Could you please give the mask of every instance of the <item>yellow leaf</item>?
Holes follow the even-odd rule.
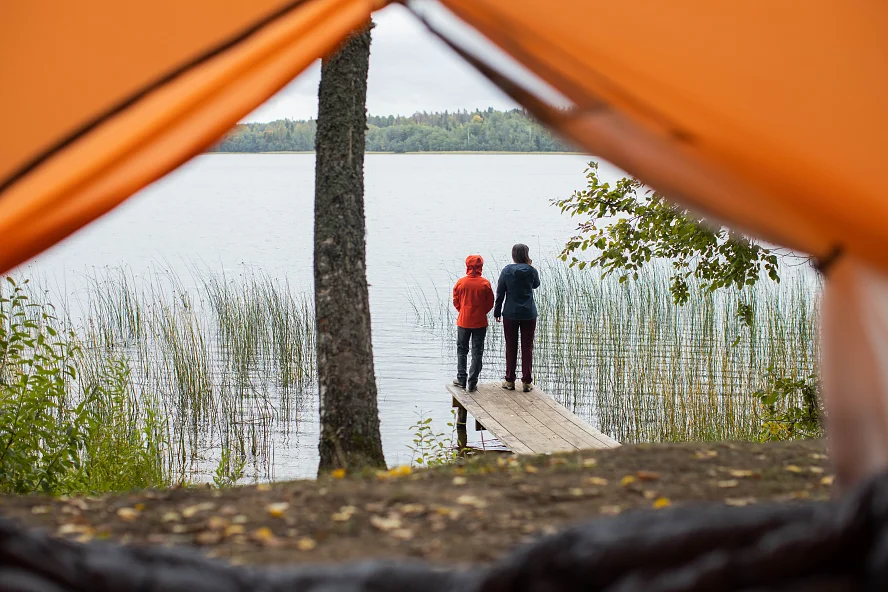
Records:
[[[184,508],[181,513],[183,517],[190,518],[200,512],[209,511],[215,509],[215,504],[211,502],[205,502],[198,504],[194,505]]]
[[[339,509],[339,511],[331,516],[332,520],[339,522],[347,522],[358,509],[354,506],[344,506]]]
[[[618,505],[607,505],[599,508],[599,512],[604,515],[617,515],[622,512],[622,508]]]
[[[134,521],[139,517],[140,513],[137,509],[129,507],[124,507],[118,509],[116,513],[118,517],[122,520],[127,521]]]
[[[412,472],[412,468],[408,465],[402,465],[395,467],[388,471],[389,476],[397,476],[397,477],[410,475]]]
[[[289,507],[289,503],[285,502],[278,502],[266,505],[266,510],[269,515],[278,518],[283,517]]]
[[[467,482],[466,478],[461,476],[455,476],[452,481],[453,485],[460,486],[465,485]]]
[[[705,450],[700,450],[696,451],[693,455],[695,459],[708,459],[716,457],[718,455],[717,451],[713,450],[707,450],[703,449]]]
[[[824,476],[820,481],[822,485],[830,486],[833,484],[835,477],[832,475],[827,475],[829,476]]]
[[[648,500],[652,500],[656,498],[657,496],[657,492],[653,490],[645,490],[643,493],[644,498]]]
[[[145,505],[141,503],[137,503],[132,507],[136,510],[140,512],[144,511],[145,507]]]
[[[592,458],[587,458],[583,460],[582,465],[585,468],[589,468],[596,467],[598,463],[596,459]]]
[[[333,479],[343,479],[346,475],[346,470],[342,468],[341,468],[333,470],[330,474]]]
[[[604,478],[598,477],[589,477],[584,479],[584,483],[589,485],[598,486],[605,486],[608,484],[608,480]]]
[[[245,530],[244,526],[240,524],[235,524],[227,527],[224,532],[225,536],[231,536],[240,535],[244,534]]]
[[[533,465],[526,465],[524,468],[525,472],[533,474],[538,472],[538,468]]]
[[[392,537],[402,540],[409,540],[413,538],[413,532],[409,529],[404,528],[400,528],[395,530],[390,533]]]
[[[734,479],[729,480],[723,480],[716,483],[719,488],[733,488],[738,486],[739,482]]]
[[[39,514],[45,514],[50,512],[50,507],[48,506],[34,506],[31,510],[32,514],[38,515]]]
[[[256,490],[261,492],[270,491],[272,486],[268,483],[258,483],[260,484],[256,485]]]
[[[263,542],[268,541],[275,538],[273,531],[267,527],[261,527],[254,530],[251,534],[252,538],[258,541]]]
[[[740,507],[755,503],[755,498],[749,497],[744,498],[725,498],[724,501],[725,504],[731,506]]]
[[[795,465],[788,465],[784,466],[785,470],[793,473],[801,473],[802,469],[799,467]]]
[[[303,551],[310,551],[316,548],[317,544],[315,540],[309,537],[301,537],[297,542],[297,546],[298,550]]]
[[[808,469],[810,473],[816,474],[820,474],[824,473],[824,469],[821,467],[815,466],[810,466]]]
[[[651,506],[655,509],[659,509],[667,507],[671,505],[671,501],[665,497],[660,497],[655,500]]]
[[[635,482],[636,480],[635,476],[629,475],[625,475],[621,480],[620,484],[625,487]]]
[[[475,496],[469,495],[462,495],[457,498],[457,503],[461,505],[465,505],[472,506],[478,508],[483,508],[487,506],[487,502]]]
[[[733,469],[729,471],[729,472],[732,477],[741,478],[751,478],[755,477],[756,478],[760,477],[760,475],[752,470],[747,470]]]
[[[584,495],[584,491],[580,488],[573,488],[569,489],[570,496],[571,495],[575,497],[581,497]]]
[[[400,517],[394,515],[390,515],[387,517],[377,516],[375,515],[370,517],[370,521],[373,526],[379,530],[384,531],[390,531],[401,528],[402,524]]]

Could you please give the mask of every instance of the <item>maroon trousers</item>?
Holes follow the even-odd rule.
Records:
[[[503,329],[505,340],[506,372],[505,379],[514,382],[516,378],[517,355],[519,336],[520,331],[522,369],[522,382],[527,383],[532,382],[533,343],[536,325],[536,319],[526,320],[514,320],[503,318]]]

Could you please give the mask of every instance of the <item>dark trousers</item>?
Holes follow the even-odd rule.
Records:
[[[503,318],[503,329],[505,340],[506,370],[505,380],[514,382],[516,378],[517,354],[520,329],[522,371],[522,383],[532,383],[533,343],[536,325],[536,319],[526,320],[514,320]]]
[[[475,328],[470,328],[457,327],[457,379],[461,384],[471,388],[477,385],[482,366],[482,358],[487,327]],[[466,369],[470,337],[471,339],[472,361],[468,374]]]

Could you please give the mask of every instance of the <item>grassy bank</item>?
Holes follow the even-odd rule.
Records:
[[[222,486],[244,477],[271,478],[274,443],[286,440],[314,383],[314,319],[310,299],[298,295],[286,284],[257,273],[243,273],[234,278],[211,274],[195,274],[187,289],[179,277],[157,273],[138,278],[121,269],[98,271],[88,280],[89,288],[58,309],[51,304],[48,293],[29,284],[15,288],[25,300],[16,314],[25,315],[18,329],[6,320],[4,334],[24,333],[21,357],[47,367],[52,390],[24,387],[15,392],[4,388],[4,415],[20,400],[50,401],[58,416],[72,421],[85,403],[88,409],[99,406],[96,429],[71,449],[72,462],[86,465],[92,474],[112,471],[113,457],[104,461],[88,450],[90,443],[107,436],[99,427],[107,426],[108,435],[129,425],[130,433],[112,439],[113,446],[129,441],[135,451],[151,450],[155,472],[146,483],[136,478],[113,483],[61,483],[57,489],[108,490],[213,479]],[[29,366],[3,366],[7,385],[16,384],[32,372]],[[34,343],[58,341],[58,352],[46,363]],[[9,318],[9,283],[4,296],[5,318]],[[68,370],[54,373],[54,367]]]

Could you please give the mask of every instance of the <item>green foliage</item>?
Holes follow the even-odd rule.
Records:
[[[824,436],[819,393],[819,384],[816,374],[802,379],[796,379],[791,377],[779,376],[769,369],[768,374],[768,386],[763,390],[756,392],[762,407],[762,424],[760,436],[763,441],[787,440],[803,438],[819,438]]]
[[[567,242],[560,256],[572,266],[601,268],[604,275],[618,273],[620,282],[638,278],[641,269],[655,259],[670,260],[672,267],[669,290],[676,304],[685,304],[690,296],[690,279],[694,278],[703,290],[710,292],[723,288],[741,289],[755,284],[763,274],[775,282],[780,282],[777,253],[732,230],[718,226],[668,201],[658,192],[646,190],[637,179],[623,178],[612,185],[600,180],[597,162],[590,162],[586,171],[587,188],[574,193],[570,198],[552,202],[564,213],[587,218],[578,226],[578,234]],[[752,323],[752,306],[741,302],[737,316],[749,327]],[[576,254],[592,249],[596,254],[589,260],[580,260]]]
[[[247,463],[246,455],[242,451],[234,450],[229,446],[224,446],[221,451],[220,460],[214,472],[213,481],[215,487],[221,488],[234,487],[244,476]]]
[[[125,363],[119,360],[100,366],[101,373],[82,390],[76,380],[85,357],[73,334],[62,329],[51,305],[32,303],[23,287],[7,277],[8,291],[0,289],[0,491],[18,493],[92,493],[162,485],[166,483],[160,448],[162,428],[154,410],[138,411],[129,392],[131,387]]]
[[[497,111],[490,108],[484,111],[467,112],[417,113],[409,117],[395,116],[369,116],[365,144],[367,151],[389,152],[460,151],[547,152],[570,150],[567,146],[556,139],[523,110]],[[246,152],[313,151],[315,147],[316,121],[277,120],[269,123],[249,123],[237,125],[222,142],[211,150],[218,152]]]
[[[413,445],[409,447],[413,454],[412,462],[422,466],[434,467],[452,463],[459,455],[459,451],[453,447],[451,439],[446,437],[444,433],[435,433],[431,425],[432,419],[421,414],[418,420],[411,428],[413,436]],[[449,427],[453,427],[453,422],[448,422]]]

